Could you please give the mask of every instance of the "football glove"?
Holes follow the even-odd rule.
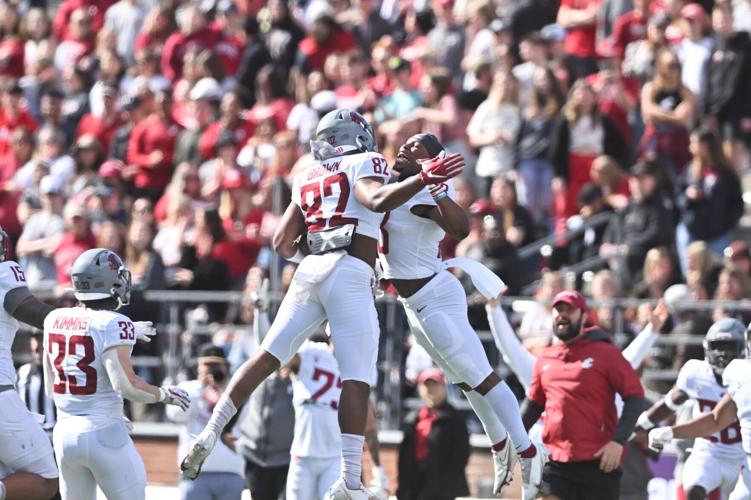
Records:
[[[648,437],[648,445],[650,449],[657,451],[662,450],[664,446],[672,441],[674,437],[672,427],[658,427],[650,430]]]
[[[453,153],[445,158],[438,156],[422,164],[422,169],[419,174],[422,181],[425,185],[439,184],[462,173],[465,166],[465,161],[461,154],[457,153]]]
[[[147,343],[151,342],[151,337],[155,336],[157,332],[151,321],[135,321],[133,323],[136,340],[142,342]]]
[[[174,405],[179,407],[186,412],[190,405],[190,397],[186,391],[176,386],[158,387],[161,395],[159,401],[165,404]]]

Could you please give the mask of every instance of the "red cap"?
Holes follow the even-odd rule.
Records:
[[[424,370],[420,373],[417,379],[417,384],[422,384],[430,380],[437,382],[444,383],[445,379],[443,372],[440,369],[433,367]]]
[[[124,165],[120,160],[111,159],[104,162],[100,167],[98,172],[100,177],[105,178],[109,177],[112,178],[121,178]]]
[[[250,180],[241,170],[234,168],[231,169],[227,170],[222,174],[221,185],[221,189],[246,188],[250,188]]]
[[[680,12],[681,17],[684,18],[694,20],[704,20],[708,17],[707,13],[701,5],[697,3],[689,3],[682,8]]]
[[[578,309],[587,310],[587,306],[585,298],[578,291],[572,290],[568,290],[560,292],[556,295],[553,301],[553,306],[559,303],[566,303]]]

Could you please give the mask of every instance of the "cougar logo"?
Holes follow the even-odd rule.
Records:
[[[113,253],[109,253],[107,258],[109,266],[112,270],[118,270],[120,267],[120,263],[117,258]]]
[[[592,367],[594,363],[594,359],[591,357],[585,358],[587,359],[582,360],[582,368],[583,368],[587,369]]]

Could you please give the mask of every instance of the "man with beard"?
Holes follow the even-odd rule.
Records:
[[[619,494],[623,445],[630,436],[644,404],[643,391],[637,374],[604,332],[596,328],[585,328],[587,305],[582,295],[575,291],[563,291],[553,299],[553,320],[554,334],[558,341],[543,351],[536,362],[522,416],[526,429],[530,428],[545,411],[542,439],[550,453],[550,459],[543,471],[540,496],[547,500],[600,500],[617,499]],[[623,409],[619,420],[614,402],[616,393],[623,399]]]

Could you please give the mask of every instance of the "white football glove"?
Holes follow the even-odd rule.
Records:
[[[674,437],[673,431],[671,427],[658,427],[650,430],[648,437],[648,445],[650,449],[657,451],[661,451],[665,445],[670,443]]]
[[[159,401],[165,404],[175,405],[179,407],[186,412],[190,405],[190,397],[186,391],[176,386],[164,386],[159,388],[161,395]]]
[[[209,428],[205,428],[195,439],[191,444],[188,452],[181,462],[180,468],[183,472],[183,476],[189,479],[194,480],[200,473],[203,463],[213,449],[219,437]]]
[[[151,342],[151,337],[155,336],[157,332],[151,321],[137,321],[133,322],[136,341],[147,343]]]

